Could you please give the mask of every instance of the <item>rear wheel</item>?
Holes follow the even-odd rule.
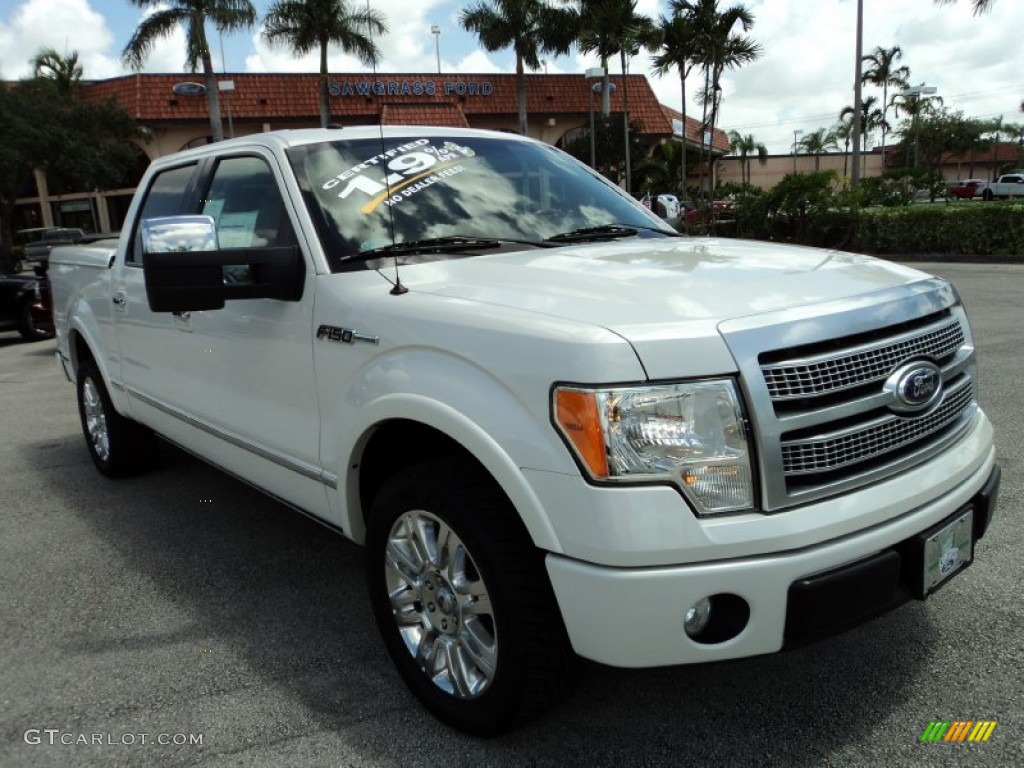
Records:
[[[541,713],[557,701],[573,658],[544,567],[543,555],[533,544],[514,509],[490,478],[469,468],[466,460],[439,459],[422,463],[398,474],[384,486],[373,505],[367,531],[367,577],[373,611],[388,651],[408,687],[434,715],[463,731],[484,735],[493,735]]]
[[[156,437],[148,428],[122,416],[114,409],[104,382],[94,362],[89,360],[79,364],[77,389],[80,418],[89,453],[94,463],[102,474],[111,477],[117,477],[141,473],[153,467],[156,463],[157,447]]]
[[[993,198],[993,193],[991,190],[985,189],[982,194],[983,199],[990,202]]]
[[[25,339],[31,341],[35,341],[48,339],[54,337],[54,332],[38,328],[33,317],[31,309],[31,303],[28,301],[24,301],[21,307],[19,315],[19,325],[18,329],[21,336]]]

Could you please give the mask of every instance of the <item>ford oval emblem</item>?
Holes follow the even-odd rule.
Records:
[[[205,94],[206,88],[204,84],[193,82],[180,82],[172,86],[172,90],[176,95],[191,96],[196,96]]]
[[[915,361],[899,367],[888,378],[883,389],[892,396],[891,409],[898,412],[912,412],[926,409],[941,397],[942,387],[942,376],[939,367],[929,361]]]

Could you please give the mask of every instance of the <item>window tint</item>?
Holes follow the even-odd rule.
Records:
[[[213,217],[216,223],[219,247],[223,249],[294,245],[296,241],[279,188],[270,168],[262,158],[251,156],[225,158],[218,163],[208,192],[203,201],[202,213]]]
[[[191,213],[186,204],[184,196],[195,169],[195,163],[162,172],[155,176],[147,194],[138,220]],[[141,228],[136,225],[132,252],[129,261],[141,263],[142,250],[141,239]]]

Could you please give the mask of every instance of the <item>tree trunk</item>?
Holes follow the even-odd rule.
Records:
[[[609,85],[608,62],[607,57],[602,57],[601,64],[603,70],[601,102],[600,103],[601,115],[605,118],[610,117],[610,92]]]
[[[626,78],[626,62],[625,49],[620,51],[622,74],[623,104],[623,123],[624,139],[625,161],[625,191],[631,195],[631,158],[629,133],[628,106],[628,92]]]
[[[881,170],[883,175],[886,169],[886,157],[885,150],[886,144],[887,120],[886,122],[888,104],[887,101],[887,83],[883,83],[883,101],[882,122],[881,129],[882,133],[881,144]]]
[[[680,75],[681,83],[681,95],[682,99],[681,104],[682,125],[681,132],[682,136],[681,149],[680,190],[680,200],[685,200],[687,196],[687,186],[686,184],[688,175],[686,158],[687,154],[686,138],[687,128],[686,97],[685,78],[686,74],[684,70]]]
[[[330,105],[328,69],[328,41],[322,38],[320,41],[320,65],[319,86],[320,108],[320,123],[322,128],[326,128],[330,122],[331,110]]]
[[[527,94],[523,61],[521,56],[517,51],[516,60],[517,90],[518,120],[519,122],[519,131],[521,135],[527,136]]]
[[[704,135],[707,131],[708,119],[708,101],[710,97],[710,70],[705,69],[704,102],[702,108],[702,118],[698,140],[699,151],[698,154],[698,163],[699,167],[698,176],[698,194],[702,195],[704,191],[705,165],[706,151]]]
[[[213,67],[209,47],[207,42],[204,28],[202,24],[195,25],[198,29],[199,43],[202,51],[201,56],[211,128],[211,135],[214,142],[219,142],[223,140],[223,129],[220,111],[218,86]]]

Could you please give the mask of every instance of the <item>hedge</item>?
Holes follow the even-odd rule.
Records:
[[[737,236],[774,240],[876,254],[912,255],[917,254],[981,257],[1000,256],[1024,256],[1024,202],[972,202],[948,204],[943,203],[839,210],[833,208],[802,211],[797,217],[782,211],[769,217],[757,199],[739,202]]]

